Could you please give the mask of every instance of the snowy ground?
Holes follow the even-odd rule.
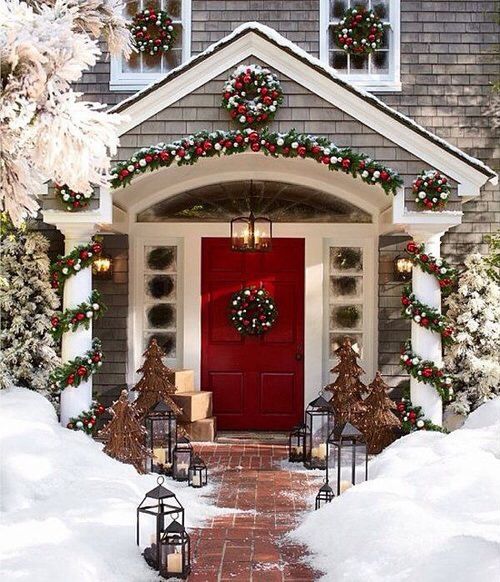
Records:
[[[333,582],[402,582],[417,580],[424,582],[478,582],[500,579],[500,398],[484,405],[470,416],[463,428],[448,435],[421,431],[406,437],[393,444],[370,464],[370,480],[349,490],[326,507],[310,514],[299,528],[290,534],[293,540],[305,543],[313,554],[312,563],[326,574],[322,580]]]
[[[1,480],[2,519],[0,528],[2,560],[1,570],[3,582],[36,581],[41,582],[145,582],[158,580],[157,575],[147,567],[135,543],[136,508],[146,492],[156,486],[156,477],[151,475],[140,476],[131,466],[117,462],[101,452],[102,446],[83,434],[60,428],[51,405],[42,396],[25,389],[13,389],[0,392]],[[167,479],[164,485],[175,492],[186,510],[187,526],[201,525],[204,518],[223,513],[204,498],[210,490],[196,490]]]

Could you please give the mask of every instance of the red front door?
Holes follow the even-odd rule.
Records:
[[[273,250],[263,253],[242,253],[231,251],[230,239],[214,238],[203,238],[202,243],[202,348],[201,366],[202,388],[213,392],[215,416],[220,429],[288,430],[303,418],[304,368],[304,239],[273,239]],[[262,336],[243,336],[238,333],[229,319],[231,295],[243,287],[262,284],[274,298],[279,315],[273,327]]]

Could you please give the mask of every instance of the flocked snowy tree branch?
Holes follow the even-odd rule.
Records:
[[[40,2],[13,0],[0,0],[0,52],[2,91],[0,98],[0,138],[2,147],[0,153],[0,209],[5,209],[16,226],[28,215],[34,215],[39,207],[34,197],[40,192],[43,181],[49,179],[66,184],[75,191],[89,192],[93,185],[107,184],[110,158],[116,151],[118,143],[117,128],[121,117],[106,113],[101,105],[80,100],[80,94],[71,90],[71,84],[79,79],[84,71],[95,64],[100,53],[98,43],[100,39],[106,40],[111,52],[129,54],[131,49],[130,36],[120,0],[50,0]]]

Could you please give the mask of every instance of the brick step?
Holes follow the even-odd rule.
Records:
[[[173,396],[174,402],[184,410],[180,420],[185,423],[190,423],[207,418],[212,416],[212,393],[205,391],[189,391],[191,392],[177,393]]]
[[[194,371],[187,369],[183,369],[181,370],[174,370],[169,377],[170,382],[172,382],[176,386],[176,390],[177,394],[194,392],[196,390],[194,380]]]
[[[216,435],[216,417],[211,417],[209,418],[202,419],[189,423],[183,424],[184,427],[190,440],[194,442],[214,442]]]

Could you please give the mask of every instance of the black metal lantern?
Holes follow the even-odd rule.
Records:
[[[179,437],[173,451],[173,470],[172,474],[174,479],[178,481],[188,481],[188,474],[191,463],[193,452],[192,446],[189,440],[185,437]]]
[[[330,404],[325,398],[321,392],[318,397],[309,403],[306,410],[306,441],[304,466],[309,469],[326,469],[327,465],[327,443],[328,437],[333,429],[334,423],[333,411]]]
[[[328,503],[332,501],[335,496],[331,487],[327,480],[319,490],[315,500],[315,510],[319,509]]]
[[[195,488],[199,488],[207,485],[208,478],[208,474],[206,465],[202,459],[196,455],[192,457],[191,463],[189,467],[188,474],[188,485]]]
[[[356,484],[368,478],[368,452],[364,435],[355,427],[351,423],[346,423],[341,425],[337,425],[331,433],[328,439],[328,454],[327,479],[331,482],[334,477],[335,483],[336,494],[339,495]]]
[[[394,274],[395,280],[400,281],[407,281],[412,278],[412,274],[413,264],[410,258],[402,255],[398,255],[394,260]]]
[[[136,542],[143,550],[143,555],[147,563],[155,569],[159,569],[160,561],[160,545],[162,532],[166,529],[166,525],[172,521],[178,521],[180,517],[181,525],[184,525],[184,509],[173,492],[163,486],[164,481],[164,477],[160,476],[157,480],[158,486],[147,493],[137,509]]]
[[[165,578],[179,578],[186,579],[190,572],[190,538],[182,524],[174,519],[164,531],[161,537],[161,558],[159,571],[161,576]]]
[[[293,428],[289,434],[288,452],[289,454],[289,462],[298,462],[303,463],[305,460],[305,454],[307,431],[307,426],[305,423],[301,423]]]
[[[102,280],[108,280],[112,279],[113,275],[113,260],[111,256],[107,254],[101,253],[99,257],[95,259],[92,265],[92,274],[94,278]]]
[[[160,401],[145,415],[146,441],[146,446],[152,451],[153,455],[149,462],[151,472],[163,474],[169,474],[172,472],[173,452],[177,439],[177,427],[175,415],[169,406],[164,402]]]
[[[231,220],[231,240],[232,250],[244,252],[262,252],[271,250],[272,244],[272,220],[262,216],[256,217],[251,211],[248,217],[242,216]]]

